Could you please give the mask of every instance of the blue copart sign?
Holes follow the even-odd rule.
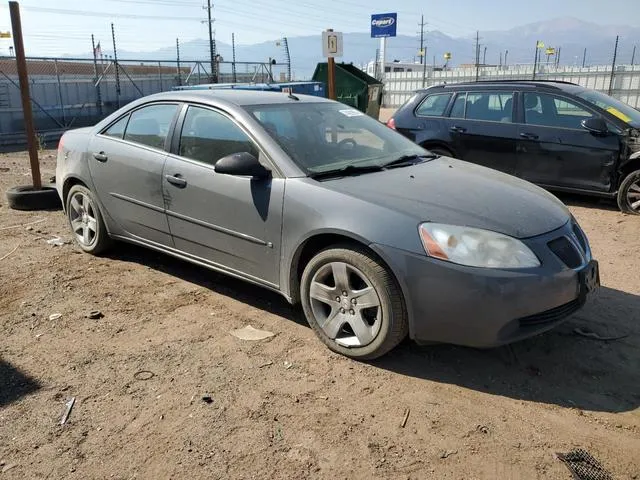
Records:
[[[397,28],[397,13],[386,13],[384,14],[373,14],[371,17],[371,38],[390,37],[395,37]]]

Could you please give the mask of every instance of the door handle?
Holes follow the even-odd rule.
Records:
[[[93,157],[97,160],[101,162],[106,162],[108,159],[107,155],[102,151],[100,152],[95,152],[93,153]]]
[[[526,139],[532,140],[536,140],[540,137],[538,135],[530,133],[525,132],[521,132],[523,133],[520,133],[520,137]]]
[[[165,179],[171,184],[179,188],[184,188],[188,185],[186,180],[182,178],[180,174],[170,175],[166,174],[168,175],[165,175]]]
[[[464,133],[468,130],[467,129],[462,127],[456,126],[452,126],[450,129],[451,132],[458,133]]]

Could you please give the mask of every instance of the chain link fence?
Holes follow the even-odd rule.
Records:
[[[28,58],[27,63],[33,112],[38,141],[41,147],[51,147],[63,132],[69,129],[92,125],[131,101],[150,94],[171,90],[178,86],[214,83],[259,83],[285,81],[289,78],[287,64],[273,64],[258,62],[219,62],[214,64],[204,61],[176,61],[124,60],[102,59]],[[14,57],[0,57],[0,146],[26,144],[26,138],[16,63]]]

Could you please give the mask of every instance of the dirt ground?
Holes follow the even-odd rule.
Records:
[[[0,473],[0,479],[338,479],[571,479],[571,475],[555,454],[582,447],[602,462],[616,479],[640,479],[640,218],[622,215],[609,203],[563,197],[588,234],[596,257],[601,261],[603,288],[587,306],[563,325],[547,334],[505,348],[483,351],[451,346],[419,347],[408,341],[378,362],[358,363],[328,352],[304,322],[301,312],[273,293],[149,251],[122,244],[103,259],[83,254],[73,244],[62,212],[17,212],[8,209],[4,192],[10,186],[30,183],[26,154],[0,154]],[[229,335],[229,331],[249,325],[276,333],[269,341],[246,342]],[[605,336],[628,336],[612,342],[575,335],[577,326]],[[43,152],[43,178],[54,175],[54,151]],[[77,399],[65,426],[59,424],[69,397]],[[55,247],[45,242],[57,236],[70,243]],[[105,314],[101,319],[86,318],[95,309]]]

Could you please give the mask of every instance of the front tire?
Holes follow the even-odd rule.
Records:
[[[89,189],[82,185],[75,185],[70,190],[67,196],[66,203],[66,210],[68,221],[77,245],[84,251],[95,255],[99,255],[108,249],[112,243],[107,231],[96,200],[93,194]]]
[[[617,201],[619,207],[622,212],[631,214],[640,215],[640,170],[636,170],[625,177],[621,184],[618,192]]]
[[[320,252],[305,266],[301,281],[301,299],[304,312],[308,322],[320,339],[333,351],[357,360],[370,360],[382,356],[400,343],[408,334],[408,320],[404,301],[400,288],[390,271],[376,258],[366,250],[350,246],[335,246]]]

